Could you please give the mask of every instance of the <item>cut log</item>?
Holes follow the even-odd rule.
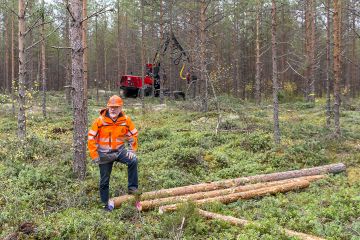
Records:
[[[258,223],[249,221],[247,220],[237,218],[230,216],[223,215],[211,212],[205,211],[201,209],[196,209],[197,212],[202,216],[208,219],[215,219],[224,221],[237,226],[245,226],[251,224],[259,225]],[[294,237],[298,237],[299,239],[306,240],[325,240],[325,239],[310,235],[290,230],[285,228],[281,228],[281,229],[287,236]]]
[[[163,205],[172,203],[185,202],[191,200],[196,200],[221,196],[227,195],[229,194],[242,192],[264,188],[295,182],[306,180],[310,182],[320,179],[325,177],[325,175],[314,175],[316,176],[311,176],[292,179],[289,179],[278,181],[263,183],[252,184],[230,188],[205,192],[200,192],[192,194],[157,199],[141,201],[138,205],[138,209],[144,211]]]
[[[345,171],[346,167],[342,162],[337,164],[333,164],[310,168],[305,169],[282,172],[268,174],[264,174],[247,177],[242,177],[234,179],[230,179],[207,183],[201,183],[199,184],[160,190],[148,192],[143,193],[141,197],[144,200],[152,199],[175,196],[190,194],[198,192],[203,192],[227,188],[243,185],[251,183],[265,182],[276,181],[307,176],[319,175],[323,174],[332,173],[339,173]],[[111,200],[115,202],[115,207],[119,207],[122,203],[134,199],[134,197],[129,195],[123,195],[125,196],[116,197]]]
[[[225,204],[237,201],[239,199],[248,199],[256,197],[263,196],[270,194],[281,193],[299,189],[305,188],[309,186],[310,182],[306,180],[300,180],[302,181],[297,181],[280,185],[270,187],[266,187],[254,190],[243,192],[230,194],[211,198],[207,198],[194,201],[195,205],[201,205],[205,203],[213,202],[218,201]],[[173,204],[159,207],[159,211],[161,213],[176,210],[181,203]]]

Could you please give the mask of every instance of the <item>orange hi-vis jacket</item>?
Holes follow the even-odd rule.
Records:
[[[107,115],[107,109],[102,109],[100,112],[100,116],[94,121],[88,133],[88,146],[90,153],[90,155],[93,160],[99,158],[99,152],[105,153],[112,152],[117,150],[124,145],[126,140],[128,142],[129,146],[128,150],[135,151],[137,150],[138,139],[137,141],[138,132],[134,124],[131,120],[130,117],[126,116],[124,112],[121,112],[118,118],[115,122],[109,117]]]

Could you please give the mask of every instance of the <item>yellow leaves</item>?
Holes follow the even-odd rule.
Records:
[[[290,95],[294,94],[296,92],[297,88],[296,84],[293,82],[285,82],[283,86],[284,91]]]

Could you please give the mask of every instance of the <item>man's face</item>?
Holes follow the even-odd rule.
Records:
[[[112,107],[114,106],[110,107],[109,108],[109,113],[111,117],[115,117],[119,115],[122,110],[122,107],[121,106],[117,107]]]

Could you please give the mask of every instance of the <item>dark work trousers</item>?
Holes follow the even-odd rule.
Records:
[[[137,189],[138,187],[138,179],[137,164],[137,160],[136,156],[131,159],[130,159],[126,156],[127,152],[126,148],[122,150],[116,154],[118,155],[114,161],[107,163],[101,164],[99,164],[100,174],[100,182],[99,186],[100,194],[101,201],[105,204],[107,204],[109,199],[109,187],[110,177],[112,170],[113,165],[115,161],[120,162],[127,165],[128,167],[128,189]]]

